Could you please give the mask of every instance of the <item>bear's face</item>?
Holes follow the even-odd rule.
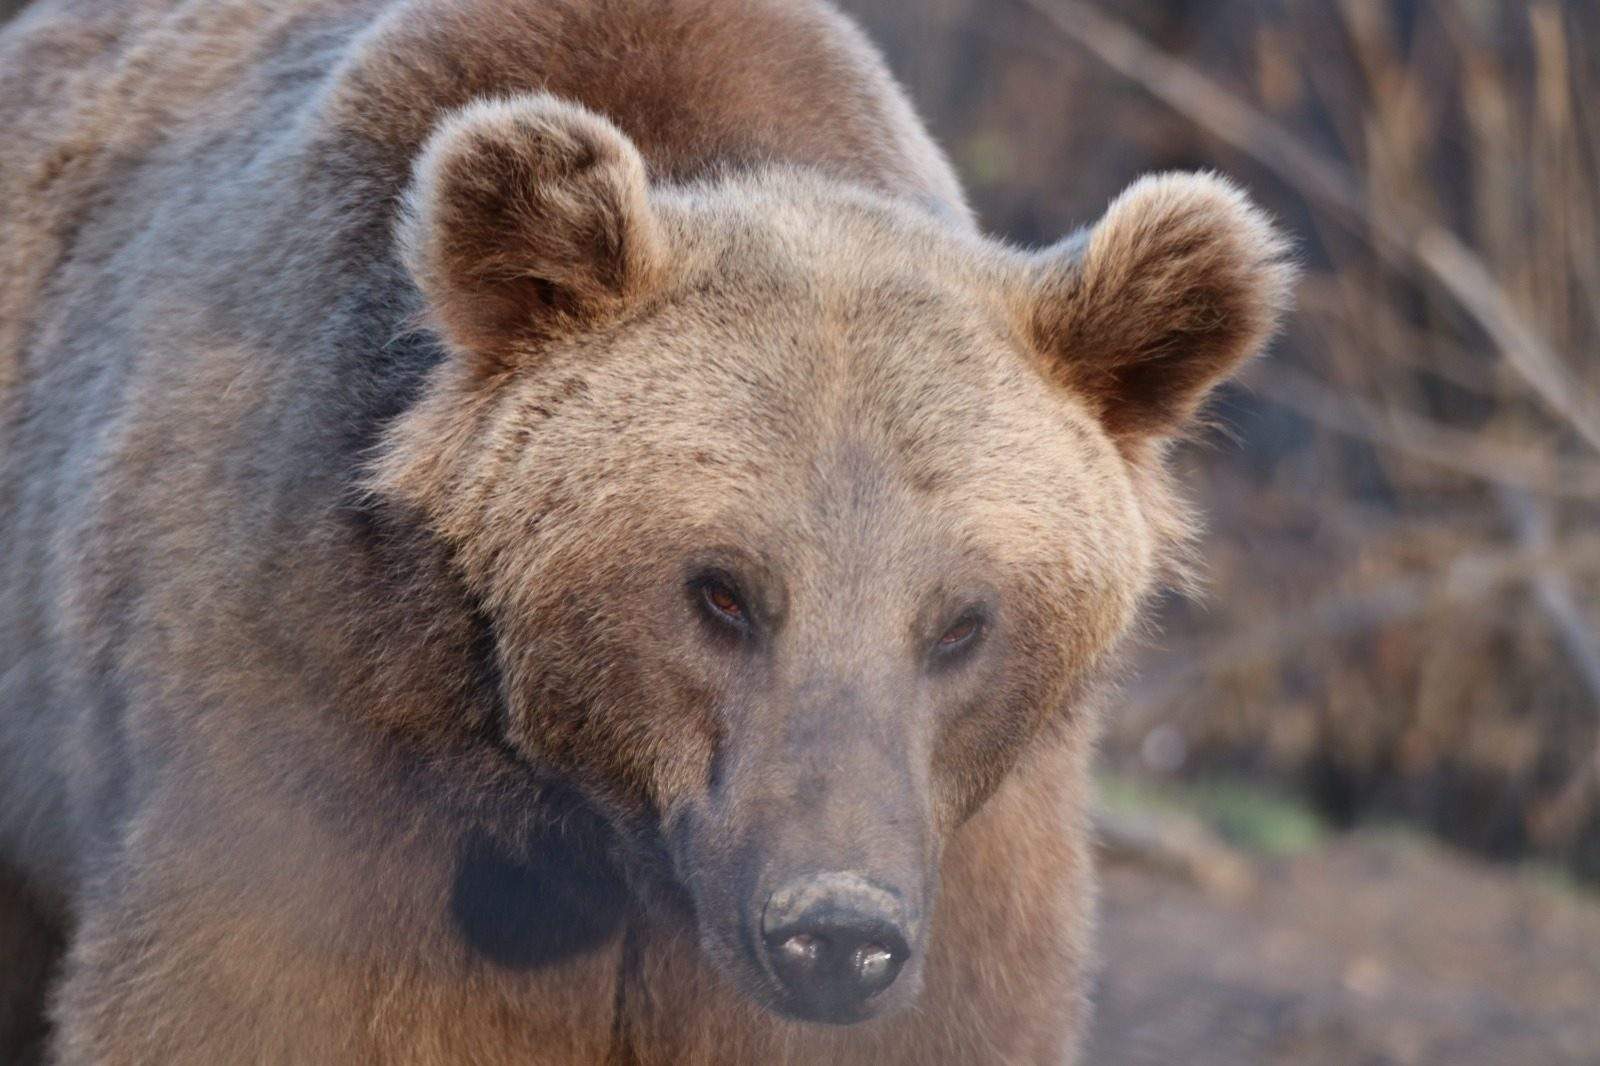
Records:
[[[472,107],[443,126],[420,161],[403,240],[433,325],[453,352],[421,402],[391,430],[373,485],[427,514],[493,621],[513,745],[580,788],[640,850],[656,850],[693,906],[704,951],[758,1001],[801,1018],[853,1021],[915,996],[942,844],[1031,744],[1090,742],[1078,705],[1183,535],[1158,454],[1214,382],[1263,343],[1287,285],[1280,241],[1237,193],[1213,178],[1156,178],[1128,193],[1091,234],[1037,256],[1010,251],[904,206],[803,173],[777,172],[687,188],[650,188],[634,148],[602,118],[544,96]]]

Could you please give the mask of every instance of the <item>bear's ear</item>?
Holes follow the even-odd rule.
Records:
[[[1094,227],[1040,254],[1035,261],[1029,325],[1054,374],[1090,401],[1114,439],[1125,442],[1175,435],[1190,420],[1210,389],[1265,345],[1287,303],[1294,272],[1286,258],[1287,242],[1237,188],[1218,176],[1203,174],[1166,174],[1142,178],[1118,197]]]
[[[418,158],[399,229],[402,254],[425,299],[428,320],[452,348],[486,374],[516,367],[545,340],[592,326],[620,312],[652,287],[665,262],[660,229],[651,205],[645,164],[632,142],[607,119],[574,104],[543,94],[474,103],[451,116],[436,130]]]

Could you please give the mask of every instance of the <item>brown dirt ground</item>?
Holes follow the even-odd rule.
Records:
[[[1173,864],[1111,847],[1104,862],[1097,1019],[1084,1063],[1232,1066],[1256,1063],[1489,1066],[1600,1063],[1600,897],[1391,834],[1355,833],[1291,858],[1243,857],[1247,876],[1195,877]]]

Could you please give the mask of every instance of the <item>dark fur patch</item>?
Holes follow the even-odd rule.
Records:
[[[488,834],[472,833],[461,847],[450,903],[450,915],[468,947],[496,965],[515,970],[539,969],[597,949],[617,934],[624,917],[628,898],[624,885],[608,864],[575,845],[558,825],[533,842],[525,857],[514,856]]]

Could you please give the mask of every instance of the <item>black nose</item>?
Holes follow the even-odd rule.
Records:
[[[901,905],[895,896],[852,874],[822,874],[790,882],[771,894],[763,910],[762,931],[768,962],[789,995],[788,1009],[813,1021],[854,1022],[873,1012],[870,1001],[894,982],[910,954]]]

